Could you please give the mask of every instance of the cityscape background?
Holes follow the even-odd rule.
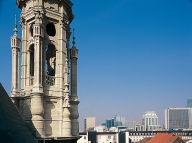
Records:
[[[191,99],[192,93],[192,25],[192,0],[165,0],[149,0],[145,1],[141,0],[123,0],[119,1],[101,0],[71,0],[74,4],[73,11],[75,15],[75,19],[72,23],[71,28],[75,28],[76,46],[79,50],[78,71],[78,94],[80,102],[79,107],[80,119],[79,117],[80,126],[80,130],[84,130],[84,119],[90,116],[97,117],[97,124],[99,125],[109,118],[113,117],[116,113],[124,117],[128,120],[135,120],[140,121],[144,112],[153,110],[158,116],[160,125],[164,124],[164,110],[170,107],[186,107],[186,99]],[[18,16],[17,23],[19,23],[19,16],[20,10],[14,6],[15,1],[5,1],[0,0],[0,31],[4,34],[0,34],[0,41],[1,55],[0,59],[1,71],[0,80],[8,93],[10,93],[11,87],[11,57],[10,38],[13,34],[14,20],[14,14]],[[21,36],[20,27],[19,28],[19,35]]]

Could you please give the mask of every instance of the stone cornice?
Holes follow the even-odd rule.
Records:
[[[23,18],[27,21],[33,18],[35,18],[35,13],[33,9],[29,9],[31,10],[26,11],[28,12],[22,13],[22,18]]]
[[[44,9],[45,11],[45,16],[50,17],[55,20],[59,21],[61,16],[61,14],[56,11],[46,8]]]

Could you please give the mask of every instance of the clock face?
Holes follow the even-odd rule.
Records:
[[[48,35],[54,37],[56,35],[56,31],[55,26],[53,23],[48,23],[46,26],[46,31]]]

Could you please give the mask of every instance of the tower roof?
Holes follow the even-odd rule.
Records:
[[[143,117],[147,117],[148,116],[153,117],[157,117],[156,113],[153,111],[148,111],[144,113]]]
[[[23,8],[22,7],[25,3],[27,0],[16,0],[16,4],[19,8]],[[73,6],[73,3],[69,0],[59,0],[65,2],[67,4],[71,7]]]

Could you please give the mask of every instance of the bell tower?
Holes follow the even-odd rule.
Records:
[[[11,40],[11,42],[18,41],[15,45],[11,44],[13,53],[12,57],[13,59],[12,66],[13,70],[12,77],[12,89],[11,98],[23,118],[28,124],[40,143],[42,139],[44,140],[59,140],[63,142],[76,142],[79,137],[78,106],[79,103],[77,93],[77,67],[78,51],[75,46],[75,39],[73,35],[73,44],[72,48],[69,47],[71,31],[70,30],[70,24],[74,17],[72,10],[73,3],[69,0],[16,0],[16,4],[22,11],[20,19],[20,23],[22,28],[22,46],[21,51],[19,46],[20,40],[15,33]],[[20,90],[17,81],[19,80],[18,76],[19,70],[18,68],[19,56],[14,56],[21,52],[21,75]],[[14,32],[17,33],[17,29],[15,28]]]

